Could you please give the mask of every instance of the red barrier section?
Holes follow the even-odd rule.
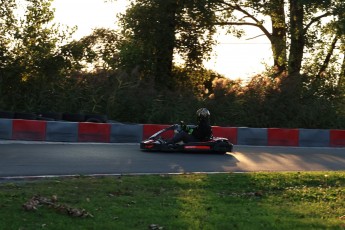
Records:
[[[143,140],[147,139],[155,133],[165,128],[169,127],[169,125],[162,125],[150,124],[147,124],[143,125]],[[168,132],[163,133],[161,137],[164,139],[168,139],[173,137],[174,133],[173,130],[166,131]]]
[[[285,129],[273,128],[269,128],[267,129],[268,137],[268,145],[271,146],[299,146],[299,130],[297,129]]]
[[[212,126],[213,136],[218,137],[222,137],[226,138],[233,144],[237,144],[238,128],[234,127],[226,127]]]
[[[46,140],[46,121],[25,120],[13,120],[12,126],[12,139],[17,140],[42,141]]]
[[[333,147],[345,147],[345,130],[330,130],[330,146]]]
[[[111,126],[110,124],[100,123],[79,123],[78,132],[78,141],[81,142],[106,142],[106,143],[110,142],[110,136]]]

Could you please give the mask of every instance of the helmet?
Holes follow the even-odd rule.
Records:
[[[210,113],[208,109],[204,108],[199,108],[201,109],[198,109],[196,113],[198,121],[203,120],[208,120],[210,116]]]

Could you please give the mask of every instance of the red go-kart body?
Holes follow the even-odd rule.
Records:
[[[182,129],[179,125],[173,125],[159,131],[140,143],[140,149],[148,151],[163,151],[170,152],[174,151],[179,152],[205,152],[225,154],[227,152],[232,152],[233,148],[233,144],[229,142],[228,138],[218,137],[212,137],[209,141],[195,142],[191,142],[185,143],[181,142],[173,144],[167,144],[161,137],[162,134],[171,130],[175,130],[173,131],[178,132]]]

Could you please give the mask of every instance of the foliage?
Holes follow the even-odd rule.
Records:
[[[183,120],[189,123],[195,122],[194,112],[200,107],[208,107],[211,112],[212,125],[260,127],[329,128],[345,128],[345,58],[340,58],[344,53],[344,3],[340,1],[325,1],[320,4],[310,1],[303,1],[303,18],[305,48],[310,55],[303,58],[301,73],[297,75],[299,87],[297,92],[289,89],[287,82],[297,85],[289,72],[279,71],[274,67],[265,72],[252,77],[248,82],[228,79],[217,73],[203,68],[202,63],[208,56],[214,42],[213,35],[216,23],[229,27],[229,31],[241,33],[237,26],[252,23],[246,19],[254,20],[255,26],[265,31],[262,15],[269,15],[272,21],[276,38],[284,43],[283,48],[287,51],[291,30],[281,28],[282,16],[277,15],[282,5],[274,5],[272,1],[222,1],[165,1],[147,0],[133,1],[126,14],[122,15],[122,31],[116,31],[100,28],[79,40],[69,40],[74,29],[66,28],[61,30],[60,25],[52,24],[54,16],[50,0],[32,0],[26,1],[24,18],[17,18],[14,13],[17,8],[15,1],[1,1],[0,17],[0,109],[18,112],[56,112],[105,114],[110,120],[138,123],[176,123]],[[283,54],[275,61],[284,69],[289,61],[287,55]],[[173,61],[173,54],[179,54],[184,61],[184,65],[176,65]],[[321,17],[332,14],[332,19],[326,23],[320,23]],[[240,11],[246,16],[239,21],[235,11]],[[308,5],[310,12],[305,12]]]
[[[118,49],[120,41],[120,37],[116,31],[109,29],[102,28],[98,28],[93,30],[91,34],[84,37],[77,41],[72,41],[65,45],[61,46],[61,53],[69,60],[70,64],[71,70],[75,72],[82,70],[86,72],[90,72],[94,71],[101,70],[109,71],[118,70],[119,66],[119,51]]]
[[[313,121],[308,124],[324,126],[322,121],[316,121],[315,114],[324,115],[329,108],[332,112],[327,113],[328,120],[335,114],[344,99],[344,95],[334,89],[338,87],[337,79],[342,79],[338,53],[342,35],[344,5],[343,1],[253,1],[221,0],[223,1],[215,1],[218,13],[214,24],[227,28],[230,33],[240,37],[244,35],[241,30],[245,26],[257,27],[271,43],[274,63],[274,71],[270,76],[274,79],[279,78],[279,90],[272,94],[271,89],[265,93],[269,96],[264,100],[264,104],[260,103],[257,98],[252,98],[258,103],[250,103],[250,107],[245,107],[245,111],[254,110],[258,115],[261,125],[265,124],[264,120],[269,121],[267,125],[276,125],[283,124],[288,127],[293,127],[299,125],[305,126],[304,122],[308,123],[308,119]],[[326,85],[317,85],[324,89],[309,88],[317,82]],[[306,50],[312,59],[305,57]],[[251,117],[250,124],[258,118]],[[329,104],[324,101],[333,100]],[[309,105],[314,105],[310,111]],[[258,91],[258,97],[262,98]],[[264,85],[266,81],[261,81]],[[302,114],[312,112],[312,114]],[[320,77],[324,80],[319,81]]]
[[[54,97],[55,88],[60,79],[58,78],[61,74],[65,74],[67,64],[66,61],[59,51],[58,44],[61,44],[69,33],[68,31],[60,32],[58,25],[51,23],[54,17],[53,12],[50,7],[52,0],[31,0],[25,2],[26,10],[23,18],[14,17],[13,13],[16,8],[15,2],[9,6],[5,4],[8,8],[4,11],[5,17],[8,22],[5,27],[1,27],[1,42],[2,48],[8,51],[1,57],[3,61],[1,70],[0,83],[1,81],[0,92],[2,93],[1,102],[4,108],[22,110],[38,110],[37,104],[45,103],[47,98]],[[26,99],[23,101],[23,94]]]
[[[173,58],[176,53],[185,61],[185,65],[189,68],[195,69],[202,66],[202,62],[210,53],[212,44],[214,44],[212,36],[215,31],[208,19],[213,17],[214,13],[210,9],[208,1],[181,1],[169,0],[165,1],[155,0],[141,0],[137,1],[132,1],[125,14],[121,16],[122,35],[126,38],[120,49],[120,55],[123,61],[122,64],[131,69],[139,66],[148,78],[153,78],[156,85],[160,87],[174,88],[172,82]]]

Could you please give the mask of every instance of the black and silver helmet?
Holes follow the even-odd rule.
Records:
[[[210,113],[208,109],[204,108],[199,108],[201,109],[198,109],[196,113],[198,121],[203,120],[208,120],[210,116]]]

